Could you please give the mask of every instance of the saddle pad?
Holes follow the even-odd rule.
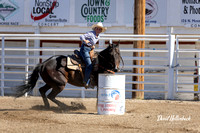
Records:
[[[72,63],[71,58],[69,57],[67,57],[67,68],[69,69],[76,70],[80,70],[78,64],[76,64]]]

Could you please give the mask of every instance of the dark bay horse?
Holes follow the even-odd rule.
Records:
[[[43,80],[46,84],[42,87],[39,90],[40,93],[43,99],[44,104],[46,108],[50,107],[48,100],[49,99],[55,103],[60,107],[62,107],[63,103],[54,98],[58,95],[56,94],[60,93],[65,87],[66,83],[81,87],[84,87],[83,81],[83,77],[81,74],[80,70],[73,70],[68,68],[67,65],[67,56],[59,55],[55,55],[46,60],[35,67],[32,73],[29,77],[26,83],[26,84],[16,87],[17,93],[16,92],[16,97],[20,97],[24,95],[24,94],[33,90],[40,75]],[[123,62],[122,58],[120,54],[119,46],[119,42],[118,44],[109,44],[107,48],[97,54],[95,61],[99,63],[94,65],[91,75],[91,86],[98,86],[98,74],[101,73],[113,73],[119,71],[120,59]],[[52,91],[46,97],[46,92],[52,88]],[[83,68],[83,74],[84,72],[84,66]]]

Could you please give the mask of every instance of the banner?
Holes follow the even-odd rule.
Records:
[[[200,27],[200,16],[199,18],[200,14],[200,0],[181,0],[181,23],[188,27],[192,27],[195,28]]]
[[[0,25],[6,25],[10,26],[11,25],[20,25],[20,23],[24,21],[24,0],[0,0]]]
[[[112,24],[112,23],[116,23],[116,0],[75,0],[75,23],[79,23],[87,24],[87,26],[90,26],[94,24],[95,23],[100,22]]]
[[[66,23],[69,21],[69,17],[70,11],[69,9],[70,5],[69,0],[31,0],[31,4],[30,19],[33,24],[33,25],[46,26],[64,26],[64,23]]]
[[[131,24],[129,25],[132,26],[133,26],[134,14],[134,0],[124,0],[124,7],[123,5],[124,11],[124,15],[123,13],[124,19],[124,23],[127,25]]]
[[[146,26],[160,26],[160,24],[166,24],[167,22],[166,17],[167,19],[167,0],[146,0],[146,11],[145,20]],[[134,0],[125,0],[124,3],[124,17],[125,15],[124,23],[128,25],[133,25],[134,13]]]

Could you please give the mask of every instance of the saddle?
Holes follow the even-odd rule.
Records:
[[[81,68],[86,66],[85,65],[85,64],[81,56],[79,51],[78,50],[74,50],[74,54],[70,55],[67,56],[67,68],[70,69],[74,70],[78,70],[82,71]],[[90,53],[91,60],[93,65],[97,63],[96,58],[97,58],[97,54],[96,52],[95,54],[93,49]]]
[[[78,50],[74,50],[74,54],[70,55],[67,56],[67,68],[69,69],[76,70],[80,70],[80,66],[85,66],[83,61],[81,57],[80,56],[80,52]]]
[[[74,54],[70,55],[68,55],[66,59],[67,59],[66,63],[67,62],[65,66],[69,69],[73,70],[77,70],[81,72],[80,73],[83,80],[84,78],[84,74],[85,64],[81,56],[79,51],[78,50],[74,50]],[[91,62],[92,60],[93,70],[91,71],[96,72],[98,69],[98,57],[97,59],[98,53],[95,53],[93,50],[91,54],[90,52]],[[94,88],[94,85],[96,81],[94,75],[91,74],[90,77],[91,81],[89,86],[91,87],[89,88]]]

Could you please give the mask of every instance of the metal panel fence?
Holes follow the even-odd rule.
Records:
[[[151,41],[162,41],[166,42],[166,48],[147,48],[143,49],[129,48],[125,48],[121,47],[120,50],[122,54],[122,58],[126,61],[130,63],[129,64],[125,64],[124,69],[127,70],[131,70],[134,68],[145,68],[145,73],[143,74],[133,73],[129,71],[124,71],[119,74],[126,74],[126,93],[130,93],[134,91],[152,92],[154,93],[158,92],[160,93],[164,93],[166,99],[174,99],[175,92],[174,85],[177,84],[174,79],[175,75],[174,71],[177,67],[174,62],[174,57],[177,61],[178,56],[175,56],[175,41],[180,41],[174,37],[176,35],[119,35],[105,34],[100,36],[100,40],[105,41],[105,40],[114,41],[122,40],[125,41],[132,41],[145,40],[146,42]],[[45,47],[41,48],[36,46],[30,46],[30,41],[39,40],[79,40],[79,34],[18,34],[0,34],[1,38],[1,49],[0,47],[1,53],[1,96],[4,96],[5,91],[13,86],[9,84],[9,83],[16,82],[21,82],[24,80],[21,78],[15,78],[12,76],[6,77],[5,74],[16,74],[14,75],[23,74],[27,78],[32,69],[38,62],[30,61],[38,58],[45,59],[44,60],[48,58],[53,55],[40,55],[36,53],[40,51],[46,52],[45,51],[61,52],[66,51],[71,52],[76,48],[72,47]],[[132,53],[134,52],[145,52],[147,56],[149,52],[150,53],[163,53],[163,57],[157,56],[134,57],[132,56],[124,56],[124,53]],[[22,47],[10,47],[6,45],[7,40],[26,40],[26,46]],[[162,62],[156,64],[148,63],[144,65],[131,65],[130,62],[134,60],[139,60]],[[85,97],[85,93],[88,91],[96,91],[96,89],[92,90],[91,89],[87,90],[83,88],[69,88],[68,86],[64,89],[67,90],[75,91],[77,90],[81,92],[81,97]],[[142,84],[147,85],[144,90],[138,90],[132,89],[132,84]],[[132,81],[132,76],[143,76],[147,79],[143,82],[137,81]],[[11,62],[7,62],[8,59],[16,60],[21,59],[25,61],[18,63]],[[9,71],[9,67],[19,67],[23,69]],[[161,69],[165,72],[150,72],[157,69]],[[159,87],[148,87],[151,85],[162,85],[162,89]],[[158,79],[164,79],[162,80],[148,80],[154,77],[158,77]],[[37,90],[38,92],[39,84],[35,89],[34,94],[37,95]],[[21,55],[12,54],[16,51],[21,52]],[[104,48],[96,48],[96,51],[100,51]],[[37,54],[29,54],[32,52]],[[40,79],[39,82],[43,82]],[[180,50],[176,52],[177,54]],[[10,52],[10,54],[6,54]],[[6,84],[4,83],[9,82]]]

